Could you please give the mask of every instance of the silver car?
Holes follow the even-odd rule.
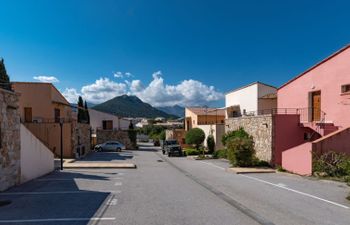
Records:
[[[105,142],[101,144],[95,146],[95,150],[100,151],[114,151],[121,152],[121,150],[125,150],[126,149],[125,145],[124,145],[117,141],[109,141]]]

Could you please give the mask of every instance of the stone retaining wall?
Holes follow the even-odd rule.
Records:
[[[129,138],[128,131],[116,130],[107,130],[97,129],[96,133],[97,139],[97,144],[99,144],[103,143],[107,141],[118,141],[126,146],[127,149],[133,149],[133,146]]]
[[[21,175],[20,172],[20,117],[18,109],[18,95],[10,91],[5,90],[0,88],[0,191],[3,191],[14,185],[19,184]]]
[[[243,127],[246,132],[253,136],[254,141],[255,145],[256,156],[261,160],[268,161],[266,162],[272,163],[273,155],[272,129],[273,125],[273,119],[272,115],[261,115],[259,116],[251,116],[232,118],[226,119],[225,124],[225,132],[240,129],[238,128]]]
[[[84,156],[91,151],[91,128],[89,124],[86,124],[73,122],[72,125],[72,144],[73,152],[75,153],[79,153],[75,156],[82,157]]]

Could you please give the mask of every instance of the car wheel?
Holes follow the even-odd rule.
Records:
[[[121,148],[118,147],[117,150],[117,152],[121,152]]]
[[[165,155],[165,151],[163,149],[162,151],[163,155]]]
[[[169,157],[171,157],[171,153],[169,151],[168,156]]]
[[[102,152],[103,150],[102,146],[101,148],[100,146],[98,149],[99,152]]]

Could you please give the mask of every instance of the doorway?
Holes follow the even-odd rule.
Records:
[[[321,91],[311,92],[311,108],[312,114],[311,112],[312,120],[313,121],[320,121],[321,119]]]

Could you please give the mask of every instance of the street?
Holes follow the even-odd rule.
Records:
[[[160,151],[150,147],[144,147],[139,150],[116,153],[94,153],[90,160],[104,161],[119,160],[137,163],[137,169],[71,169],[61,172],[57,171],[40,178],[10,189],[0,194],[0,200],[10,200],[11,204],[0,207],[0,224],[102,224],[118,224],[122,225],[145,224],[149,225],[180,224],[197,225],[248,224],[318,224],[349,224],[350,216],[350,204],[345,198],[349,191],[349,187],[342,183],[330,181],[320,181],[283,173],[271,174],[256,174],[238,175],[226,172],[225,169],[229,166],[227,162],[222,160],[193,160],[183,157],[179,158],[163,156]]]

